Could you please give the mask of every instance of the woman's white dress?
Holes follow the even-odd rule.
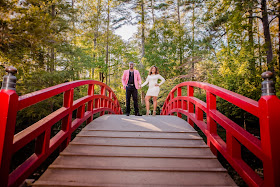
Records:
[[[142,87],[146,85],[148,83],[149,83],[149,87],[147,92],[146,95],[147,96],[158,96],[160,89],[159,87],[161,85],[165,82],[165,79],[159,74],[154,75],[152,74],[153,75],[148,75],[147,79],[146,80],[141,86]],[[161,81],[158,86],[154,86],[157,84],[158,84],[158,79],[162,80]]]

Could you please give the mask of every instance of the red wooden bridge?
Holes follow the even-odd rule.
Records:
[[[5,76],[0,93],[0,187],[19,186],[57,149],[61,151],[59,156],[32,186],[232,186],[236,185],[218,161],[216,156],[219,152],[238,173],[249,186],[280,186],[280,151],[278,135],[280,131],[280,101],[277,97],[271,79],[271,73],[267,72],[261,76],[265,79],[262,85],[262,97],[258,102],[227,90],[207,83],[197,82],[185,82],[178,85],[171,90],[165,102],[160,116],[146,116],[138,117],[122,115],[121,107],[113,91],[106,84],[92,80],[82,80],[62,84],[21,96],[17,95],[15,89],[15,78],[16,68],[6,68],[9,75]],[[15,135],[16,116],[20,110],[57,95],[63,93],[63,106],[39,121]],[[255,137],[218,111],[216,107],[216,97],[221,98],[259,118],[260,138]],[[36,141],[34,151],[31,156],[11,172],[11,164],[13,155],[32,141]],[[263,177],[259,176],[243,159],[241,153],[242,145],[263,162]],[[89,92],[84,97],[74,100],[75,88],[82,86],[87,86]],[[206,91],[206,102],[194,97],[194,88],[199,88]],[[72,133],[84,122],[88,125],[70,142]],[[217,134],[217,124],[224,128],[226,132],[226,142]],[[55,136],[51,137],[52,126],[61,121],[61,129]],[[207,139],[207,145],[193,128],[194,124],[200,129]],[[94,120],[93,115],[99,113],[100,117]],[[77,111],[75,116],[72,114]]]

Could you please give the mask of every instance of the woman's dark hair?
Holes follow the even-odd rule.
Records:
[[[154,65],[152,66],[151,67],[149,73],[150,76],[152,73],[152,69],[154,66],[156,70],[155,74],[159,74],[158,68]]]

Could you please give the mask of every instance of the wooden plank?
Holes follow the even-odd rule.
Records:
[[[160,132],[162,133],[156,132],[139,132],[111,131],[88,131],[84,130],[86,131],[82,131],[76,136],[79,137],[99,137],[122,138],[145,138],[156,139],[154,138],[161,139],[180,139],[184,140],[193,139],[197,139],[201,140],[202,138],[196,133],[198,132],[187,133],[189,132],[181,133],[170,133]]]
[[[200,155],[202,156],[194,155],[169,155],[153,154],[147,155],[149,154],[124,154],[116,155],[108,154],[96,154],[80,153],[82,154],[77,153],[73,153],[69,152],[71,153],[61,153],[61,155],[66,156],[80,156],[97,157],[121,157],[125,158],[129,157],[140,158],[168,158],[185,159],[193,159],[197,158],[202,159],[215,159],[217,158],[213,155]]]
[[[152,133],[166,133],[181,134],[179,133],[183,134],[192,133],[196,133],[198,132],[194,130],[180,131],[155,131],[139,130],[134,130],[136,131],[130,130],[124,130],[112,129],[114,130],[106,129],[104,130],[100,129],[96,129],[88,127],[86,128],[88,129],[83,129],[83,131],[87,131],[100,132],[137,132]]]
[[[194,132],[195,130],[182,119],[175,116],[160,116],[152,117],[140,116],[142,117],[135,116],[113,115],[105,115],[96,119],[83,129],[88,130],[109,130],[132,131],[151,131],[182,132],[186,132],[190,131]]]
[[[192,167],[194,168],[188,167],[184,167],[186,168],[180,167],[161,167],[163,166],[157,167],[139,167],[131,166],[133,167],[115,166],[100,166],[80,165],[76,165],[78,166],[70,165],[57,165],[53,164],[48,168],[53,169],[71,169],[76,170],[74,169],[83,170],[108,170],[127,171],[156,171],[175,172],[226,172],[227,170],[223,168],[204,168]]]
[[[78,166],[82,165],[95,166],[102,166],[107,167],[111,166],[118,167],[116,166],[125,167],[166,167],[164,168],[173,167],[192,168],[196,167],[201,168],[218,168],[223,166],[219,163],[217,159],[211,159],[191,158],[187,159],[187,158],[178,159],[174,158],[145,158],[125,157],[105,157],[83,156],[61,155],[52,163],[55,165],[67,165]]]
[[[105,115],[96,119],[83,129],[80,133],[60,155],[34,185],[35,186],[138,186],[236,186],[235,184],[201,138],[190,125],[183,120],[175,116],[145,116],[141,117],[118,115]]]
[[[41,176],[41,180],[46,181],[48,180],[53,181],[57,181],[76,182],[81,183],[85,182],[91,184],[101,184],[105,183],[120,184],[134,184],[157,185],[174,185],[172,184],[180,185],[197,186],[201,185],[214,186],[235,185],[234,184],[228,174],[224,172],[176,172],[154,171],[125,171],[111,170],[107,171],[101,170],[96,170],[66,169],[48,169],[48,172],[46,172]]]
[[[73,187],[78,187],[76,186],[83,187],[151,187],[151,185],[150,184],[112,184],[113,183],[109,184],[99,183],[98,184],[90,183],[82,182],[84,183],[76,182],[57,181],[44,181],[40,180],[42,181],[37,181],[35,186],[38,187],[46,186],[46,187],[50,186],[54,187],[58,186]],[[182,185],[170,184],[166,185],[164,184],[156,185],[158,184],[153,184],[152,186],[155,187],[182,187]],[[236,185],[223,185],[219,187],[230,187],[234,186],[236,187]],[[198,187],[209,187],[209,185],[201,186],[201,185]],[[186,186],[194,186],[192,185],[183,185]]]
[[[100,137],[102,138],[96,137],[76,137],[73,141],[73,143],[89,144],[96,145],[123,145],[142,146],[188,146],[205,145],[205,143],[200,139],[179,140],[173,139],[148,139],[144,138],[140,139],[136,138],[120,138]]]
[[[115,147],[151,147],[168,148],[208,148],[208,146],[206,145],[191,145],[193,144],[189,145],[141,145],[137,144],[139,145],[127,144],[93,144],[89,142],[87,143],[72,142],[71,145],[78,145],[83,146],[81,145],[90,146],[98,146]]]
[[[63,153],[69,153],[81,155],[83,154],[86,155],[93,155],[97,154],[102,155],[119,156],[123,155],[127,156],[132,155],[137,155],[141,156],[141,155],[145,156],[149,155],[151,156],[156,155],[160,157],[160,155],[163,156],[175,156],[173,155],[180,156],[212,156],[210,149],[210,148],[206,147],[202,148],[177,148],[155,147],[131,147],[111,146],[112,147],[103,146],[80,145],[79,145],[72,144],[67,147]]]

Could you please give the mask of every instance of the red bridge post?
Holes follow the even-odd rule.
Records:
[[[5,76],[3,81],[2,86],[0,93],[0,100],[1,104],[0,109],[0,176],[1,186],[5,187],[8,186],[8,182],[10,169],[10,165],[12,156],[12,151],[13,140],[15,129],[16,117],[18,109],[18,96],[15,90],[16,81],[16,77],[14,75],[17,71],[17,69],[13,67],[9,67],[4,70],[9,74]]]
[[[194,89],[193,87],[188,85],[187,88],[187,96],[189,97],[193,97],[194,95]],[[194,113],[194,104],[189,101],[188,100],[187,109],[188,107],[188,112],[190,113]],[[193,127],[194,127],[194,123],[188,116],[188,123]]]
[[[212,92],[207,91],[206,94],[206,98],[208,114],[209,114],[210,112],[210,110],[216,110],[216,96],[211,93]],[[209,134],[214,135],[212,134],[217,135],[217,123],[208,115],[207,116],[207,127]],[[216,157],[218,153],[217,150],[217,149],[210,140],[210,138],[207,138],[207,144],[210,148],[214,155],[215,153]]]
[[[262,96],[259,101],[260,113],[260,121],[261,141],[261,145],[265,155],[263,162],[263,167],[265,180],[264,181],[264,186],[275,187],[280,185],[280,148],[279,144],[280,130],[280,101],[276,95],[273,81],[269,80],[271,79],[273,74],[270,72],[264,72],[261,76],[265,79],[262,84]]]
[[[71,134],[70,132],[72,120],[72,113],[70,113],[62,119],[62,124],[61,129],[66,132],[68,132],[68,136],[61,145],[60,147],[60,151],[63,151],[68,145],[71,140]],[[72,88],[64,93],[63,104],[64,107],[69,108],[71,109],[73,105],[74,93],[74,89]]]
[[[88,95],[93,96],[94,94],[94,84],[90,84],[88,87]],[[88,103],[87,111],[91,111],[92,113],[93,109],[93,100]],[[88,124],[93,120],[93,116],[92,116],[87,120],[87,124]]]

